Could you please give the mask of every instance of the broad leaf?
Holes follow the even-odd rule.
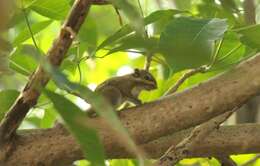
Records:
[[[98,135],[96,131],[88,126],[87,122],[88,120],[87,115],[83,112],[74,104],[63,96],[47,90],[46,89],[45,93],[50,99],[53,103],[56,110],[57,110],[64,120],[66,124],[81,146],[86,158],[87,159],[95,166],[105,166],[104,162],[105,158],[104,151]]]
[[[143,19],[145,20],[143,21],[145,25],[148,25],[157,21],[161,19],[163,19],[172,16],[176,14],[183,13],[184,11],[170,9],[168,10],[159,10],[152,13]],[[134,30],[129,24],[125,25],[119,30],[117,32],[110,36],[105,40],[98,46],[97,50],[101,49],[107,46],[112,44],[117,41],[121,38],[124,37],[134,31]]]
[[[31,38],[31,35],[29,30],[27,26],[26,28],[19,33],[14,40],[13,45],[16,46],[19,44],[23,43],[25,41],[30,38]],[[46,20],[48,21],[44,21],[33,24],[32,25],[31,27],[33,35],[35,35],[46,28],[48,26],[53,22],[50,20]]]
[[[60,20],[64,19],[68,12],[70,8],[69,1],[67,0],[35,0],[29,7],[29,8],[42,15],[48,17],[52,19]]]
[[[37,58],[35,57],[40,56],[38,52],[34,46],[30,45],[20,45],[19,48],[18,46],[14,52],[13,51],[10,57],[10,68],[15,71],[19,73],[27,76],[31,74],[36,68],[38,64],[36,61]]]
[[[96,48],[98,36],[97,26],[95,20],[88,16],[81,28],[78,35],[80,40],[80,44],[83,43],[85,47],[87,47],[89,48],[89,52],[91,52]]]
[[[132,3],[132,1],[126,0],[110,0],[117,8],[122,10],[126,16],[127,16],[131,23],[130,23],[137,32],[142,34],[144,33],[143,20],[140,14],[136,8]]]
[[[253,25],[249,26],[234,30],[236,32],[240,34],[241,34],[241,39],[240,37],[241,42],[248,46],[252,48],[255,48],[260,49],[260,24],[256,24],[258,25]]]
[[[187,11],[178,10],[174,9],[168,9],[166,10],[158,10],[150,14],[146,17],[145,16],[144,21],[145,25],[147,25],[155,22],[162,19],[172,17],[177,14],[183,13],[187,13]]]
[[[124,50],[132,49],[139,50],[145,52],[147,51],[154,52],[157,48],[158,39],[154,38],[144,38],[138,35],[134,34],[132,35],[130,35],[124,38],[119,41],[119,45],[114,48],[113,48],[105,55],[111,54],[115,52],[121,51]]]
[[[4,115],[12,105],[18,96],[19,94],[20,93],[16,90],[2,90],[4,91],[0,91],[0,122],[4,116]]]
[[[74,74],[77,68],[77,63],[74,62],[68,59],[64,59],[60,67],[61,70],[67,72],[65,73]]]
[[[239,39],[237,34],[233,32],[227,32],[222,43],[222,45],[220,49],[216,60],[215,63],[211,69],[212,70],[222,70],[232,66],[238,63],[243,59],[244,59],[245,51],[245,46],[240,43]]]
[[[221,19],[196,19],[183,17],[179,17],[181,18],[172,19],[168,25],[165,28],[161,35],[159,44],[159,48],[168,63],[172,68],[176,72],[184,69],[195,68],[209,63],[211,59],[213,48],[214,41],[221,38],[227,29],[227,25],[225,20]]]

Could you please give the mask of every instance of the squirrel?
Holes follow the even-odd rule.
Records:
[[[102,95],[114,109],[116,109],[125,102],[128,101],[136,105],[138,105],[142,104],[141,100],[137,99],[141,91],[144,90],[150,91],[151,90],[157,89],[157,83],[155,79],[152,75],[152,74],[145,70],[136,68],[133,73],[121,76],[113,77],[108,79],[102,83],[98,85],[94,92],[96,92]],[[92,117],[96,117],[96,113],[91,107],[87,112],[88,116]]]

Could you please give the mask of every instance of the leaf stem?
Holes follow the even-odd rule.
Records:
[[[210,68],[216,63],[217,57],[223,44],[223,42],[224,38],[222,38],[219,43],[216,50],[214,55],[212,59],[212,61],[209,66]]]
[[[22,10],[26,23],[27,26],[32,39],[34,45],[38,51],[40,53],[41,53],[36,41],[35,37],[34,37],[30,23],[27,15],[26,10],[24,7],[23,2],[23,0],[21,1],[22,9]]]
[[[242,45],[240,42],[238,45],[231,50],[225,55],[218,60],[217,61],[217,62],[221,62],[222,61],[229,56],[238,50]]]

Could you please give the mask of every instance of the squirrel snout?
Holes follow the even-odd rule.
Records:
[[[152,83],[146,86],[147,91],[148,90],[152,90],[157,89],[157,83],[156,82],[152,82]]]

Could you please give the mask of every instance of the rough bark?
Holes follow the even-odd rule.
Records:
[[[205,140],[210,133],[219,128],[220,124],[224,122],[227,118],[231,116],[231,115],[237,108],[232,111],[227,112],[216,117],[200,125],[199,125],[193,129],[188,137],[184,138],[181,142],[176,145],[171,145],[171,146],[160,159],[153,163],[151,166],[171,166],[176,164],[181,160],[188,157],[191,150],[192,151],[197,145]],[[220,156],[219,159],[221,159]]]
[[[83,155],[78,145],[73,138],[67,131],[60,128],[54,128],[52,129],[24,130],[20,133],[15,140],[17,148],[13,155],[5,162],[5,166],[12,166],[18,163],[20,166],[35,165],[47,166],[68,165],[75,160],[82,159]],[[213,132],[204,140],[196,145],[189,153],[188,157],[203,157],[249,153],[255,153],[260,152],[260,129],[260,125],[254,124],[244,124],[242,125],[220,127],[220,129]],[[140,145],[147,153],[150,158],[158,158],[172,145],[177,145],[181,140],[189,135],[191,128],[168,136],[162,137],[153,141]],[[107,158],[132,158],[131,154],[127,152],[123,146],[119,145],[117,140],[110,137],[105,137],[106,133],[105,128],[100,132],[106,150]]]

